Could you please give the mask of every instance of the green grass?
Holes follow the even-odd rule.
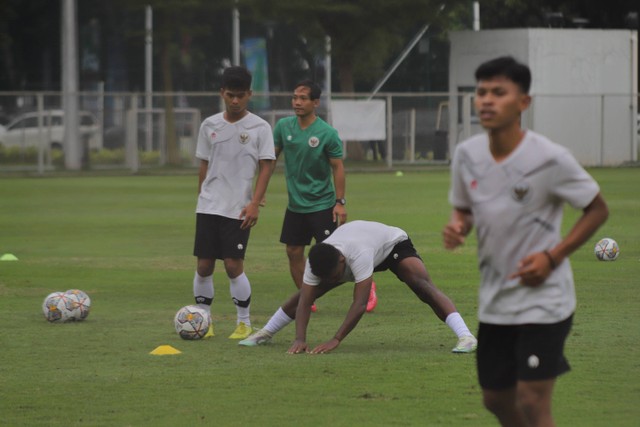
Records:
[[[326,355],[286,355],[294,327],[283,330],[269,347],[241,348],[226,338],[235,327],[235,312],[221,264],[215,273],[216,295],[213,310],[217,337],[201,342],[185,342],[174,333],[172,320],[176,310],[192,301],[191,286],[195,262],[192,254],[197,176],[191,176],[16,178],[0,179],[0,254],[13,253],[20,261],[0,263],[0,310],[4,324],[0,331],[0,425],[129,426],[279,426],[300,425],[329,426],[496,426],[494,418],[482,407],[473,356],[450,354],[455,341],[452,333],[389,272],[375,274],[380,300],[375,312],[367,315],[336,352]],[[579,304],[566,352],[574,370],[558,380],[553,409],[558,425],[593,426],[636,426],[640,417],[640,356],[640,299],[637,287],[640,274],[640,169],[593,169],[611,209],[610,219],[592,240],[572,256]],[[348,175],[348,218],[381,221],[407,229],[437,285],[453,299],[472,330],[477,328],[476,303],[478,280],[474,239],[454,253],[443,250],[439,232],[449,216],[447,170],[407,171],[402,178],[390,173],[353,173]],[[245,269],[253,285],[252,314],[254,325],[262,325],[293,290],[283,247],[278,241],[286,199],[282,174],[275,175],[269,188],[268,203],[251,235]],[[48,292],[81,288],[92,297],[92,312],[86,321],[59,325],[45,322],[40,306]],[[308,335],[311,346],[331,337],[342,321],[350,302],[352,287],[347,284],[319,300],[319,312],[312,316]],[[597,238],[614,237],[621,246],[621,258],[611,263],[597,262],[591,250]],[[153,356],[148,353],[163,343],[183,351],[177,356]],[[568,209],[565,223],[567,227],[580,213]]]

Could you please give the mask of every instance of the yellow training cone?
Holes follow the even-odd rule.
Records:
[[[149,354],[156,355],[172,355],[179,354],[182,352],[169,345],[161,345],[149,353]]]
[[[14,255],[10,253],[7,253],[0,256],[0,261],[18,261],[18,258]]]

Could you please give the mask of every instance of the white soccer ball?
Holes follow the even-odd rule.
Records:
[[[616,260],[619,255],[620,251],[619,247],[616,241],[610,238],[604,238],[596,243],[594,250],[595,255],[599,260],[604,261],[612,261]]]
[[[76,308],[76,304],[72,298],[63,292],[53,292],[46,297],[42,305],[43,314],[49,322],[61,323],[73,320]]]
[[[91,304],[90,297],[86,293],[81,290],[77,289],[70,289],[65,292],[65,295],[69,296],[73,302],[75,309],[73,315],[73,320],[81,321],[85,319],[89,315]]]
[[[175,329],[181,338],[188,340],[197,340],[203,338],[208,331],[210,326],[210,314],[205,310],[195,305],[189,305],[180,309],[176,314],[174,320]]]

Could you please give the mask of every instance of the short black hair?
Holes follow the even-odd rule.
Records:
[[[252,81],[252,76],[250,72],[244,67],[240,66],[232,66],[225,68],[222,75],[221,84],[221,89],[244,90],[250,90]]]
[[[510,56],[502,56],[483,63],[476,69],[475,74],[476,81],[487,80],[499,76],[503,76],[517,84],[524,93],[528,94],[531,83],[531,73],[528,66],[519,62]]]
[[[322,91],[320,87],[317,83],[312,80],[307,79],[302,81],[297,84],[296,85],[294,89],[296,89],[301,86],[309,88],[310,92],[309,95],[311,100],[315,100],[320,98]]]
[[[341,255],[340,251],[333,246],[325,243],[318,243],[309,250],[308,256],[311,272],[316,276],[322,279],[326,278],[331,275],[338,265]]]

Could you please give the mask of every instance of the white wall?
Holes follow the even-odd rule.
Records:
[[[533,78],[531,93],[534,100],[529,112],[524,116],[524,125],[569,148],[583,165],[616,165],[629,161],[637,161],[637,32],[625,30],[542,29],[513,29],[507,30],[464,31],[451,33],[450,80],[450,92],[475,85],[474,72],[480,63],[499,56],[510,55],[530,66]],[[451,96],[450,147],[468,136],[460,131],[463,127],[458,121],[458,96]],[[472,132],[482,131],[479,127],[471,125]]]

